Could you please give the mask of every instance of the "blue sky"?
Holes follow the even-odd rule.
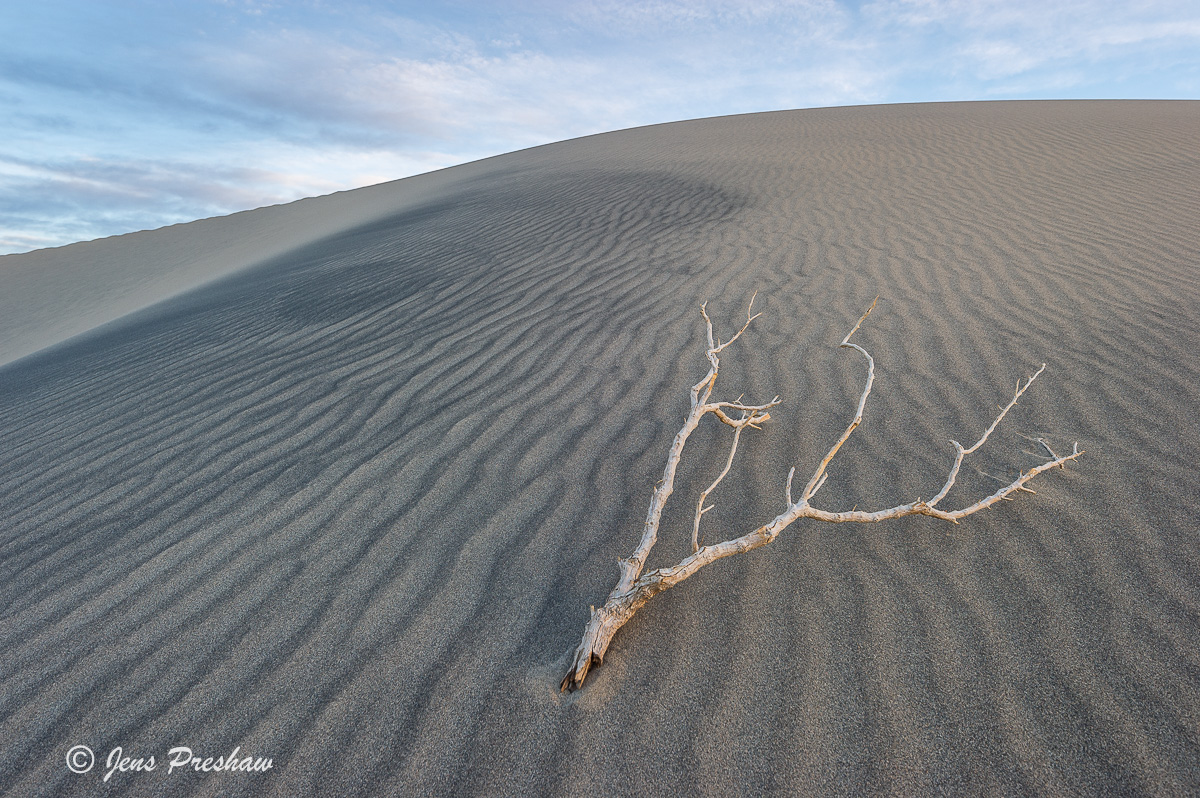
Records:
[[[170,224],[389,180],[547,142],[631,126],[734,113],[839,105],[928,101],[1036,98],[1199,98],[1200,94],[1200,5],[1192,0],[1037,2],[974,0],[790,0],[618,2],[614,0],[498,2],[262,2],[251,0],[46,0],[4,4],[0,22],[0,253],[15,252]]]

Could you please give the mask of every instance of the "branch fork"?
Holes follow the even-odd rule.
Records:
[[[1038,376],[1046,369],[1045,363],[1022,384],[1019,380],[1012,398],[974,445],[967,447],[951,439],[956,456],[941,490],[928,502],[922,499],[876,511],[827,511],[810,504],[827,479],[826,468],[862,420],[866,402],[874,381],[874,361],[867,350],[850,340],[877,305],[878,296],[839,345],[857,351],[867,359],[867,377],[853,419],[816,468],[797,499],[793,499],[794,466],[789,472],[785,492],[786,509],[769,522],[746,534],[711,545],[700,545],[701,517],[713,507],[705,502],[731,470],[743,430],[760,428],[770,417],[769,410],[781,403],[779,395],[766,404],[753,405],[735,401],[711,401],[723,351],[741,337],[755,319],[752,296],[744,325],[725,343],[714,337],[713,324],[703,303],[700,311],[706,325],[708,373],[690,389],[690,411],[671,445],[662,479],[653,492],[640,540],[631,557],[619,559],[620,578],[603,606],[593,609],[560,688],[568,692],[582,687],[590,670],[600,665],[615,633],[651,598],[684,580],[704,566],[728,556],[749,551],[772,542],[783,530],[802,517],[835,523],[868,523],[922,514],[955,523],[1019,491],[1033,493],[1025,484],[1048,469],[1062,467],[1083,454],[1076,442],[1070,455],[1058,455],[1043,438],[1036,439],[1047,451],[1051,459],[1025,472],[996,492],[959,510],[945,511],[937,506],[953,488],[964,458],[978,450]],[[691,533],[692,553],[675,565],[642,573],[650,552],[657,539],[662,511],[674,488],[675,475],[684,446],[705,415],[711,414],[735,431],[724,468],[696,501]]]

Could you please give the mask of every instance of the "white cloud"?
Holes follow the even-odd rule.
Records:
[[[728,2],[724,0],[660,0],[649,2],[630,3],[619,0],[595,0],[568,6],[568,13],[575,19],[593,22],[616,23],[638,26],[644,33],[646,25],[691,25],[696,23],[753,24],[765,22],[776,24],[829,17],[840,18],[845,14],[840,4],[831,0],[743,0],[739,2]]]
[[[1125,24],[1121,25],[1105,24],[1092,29],[1089,34],[1081,43],[1081,48],[1094,51],[1104,47],[1138,45],[1174,39],[1194,42],[1200,47],[1200,15],[1193,19],[1143,24]]]
[[[863,8],[863,16],[871,25],[870,35],[878,41],[891,37],[919,55],[920,67],[931,73],[938,71],[975,84],[982,94],[1007,96],[1038,95],[1053,91],[1067,91],[1108,79],[1108,66],[1127,60],[1149,63],[1158,58],[1195,61],[1200,48],[1200,17],[1192,5],[1167,1],[1115,5],[1102,0],[1076,0],[1072,2],[1014,2],[1010,0],[879,0]],[[1125,74],[1138,74],[1138,66],[1135,62],[1123,70]]]
[[[1016,43],[1009,41],[989,41],[985,40],[972,43],[962,48],[960,53],[976,63],[975,75],[988,80],[999,78],[1005,78],[1028,71],[1045,62],[1045,56],[1026,49]]]
[[[311,124],[323,138],[359,142],[376,147],[386,140],[406,146],[419,139],[460,142],[485,131],[527,140],[534,129],[553,135],[580,124],[565,121],[587,113],[576,98],[578,89],[600,70],[583,59],[553,58],[541,53],[520,51],[491,56],[460,46],[452,58],[416,59],[321,40],[310,33],[289,32],[275,37],[264,37],[232,47],[207,48],[197,66],[199,83],[226,102],[250,105],[257,109]],[[623,103],[597,98],[591,104],[598,114],[622,110]]]

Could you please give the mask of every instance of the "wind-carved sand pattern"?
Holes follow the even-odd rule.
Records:
[[[127,795],[798,794],[1187,794],[1200,788],[1200,433],[1196,419],[1200,339],[1200,103],[1037,102],[864,107],[730,117],[629,130],[523,151],[416,179],[271,210],[269,229],[300,230],[299,211],[344,225],[289,249],[244,247],[224,277],[0,369],[0,791],[15,795],[92,795],[103,774],[72,775],[63,759],[73,745],[162,756],[169,747],[273,757],[265,774],[114,774],[110,789]],[[1051,447],[1088,449],[1080,467],[1040,477],[1036,496],[997,505],[954,526],[919,516],[864,527],[800,522],[766,549],[723,560],[647,605],[618,636],[582,692],[557,691],[590,605],[603,603],[638,529],[704,355],[695,307],[734,319],[757,289],[754,350],[722,362],[722,382],[751,397],[784,397],[769,426],[746,437],[704,529],[752,529],[783,494],[790,466],[820,461],[861,390],[862,366],[835,346],[874,295],[884,296],[861,341],[878,363],[870,413],[832,464],[820,497],[830,507],[885,507],[939,490],[951,439],[966,440],[990,420],[999,391],[1045,360],[1052,367],[957,477],[956,496],[987,496]],[[68,280],[94,262],[147,264],[171,242],[163,232],[103,240],[54,254],[55,279]],[[694,497],[716,478],[729,447],[720,430],[698,428],[680,462],[675,490]],[[691,506],[669,506],[648,569],[676,562],[690,552]],[[258,231],[258,212],[206,223],[215,243]],[[27,341],[58,341],[43,309],[19,324]],[[22,270],[30,255],[0,258],[0,282]]]

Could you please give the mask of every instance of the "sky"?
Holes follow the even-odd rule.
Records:
[[[1192,0],[874,0],[860,3],[831,0],[581,0],[369,2],[350,0],[43,0],[0,7],[0,255],[182,222],[387,181],[544,143],[635,126],[720,115],[786,109],[903,102],[1070,98],[1200,99],[1200,4]]]

